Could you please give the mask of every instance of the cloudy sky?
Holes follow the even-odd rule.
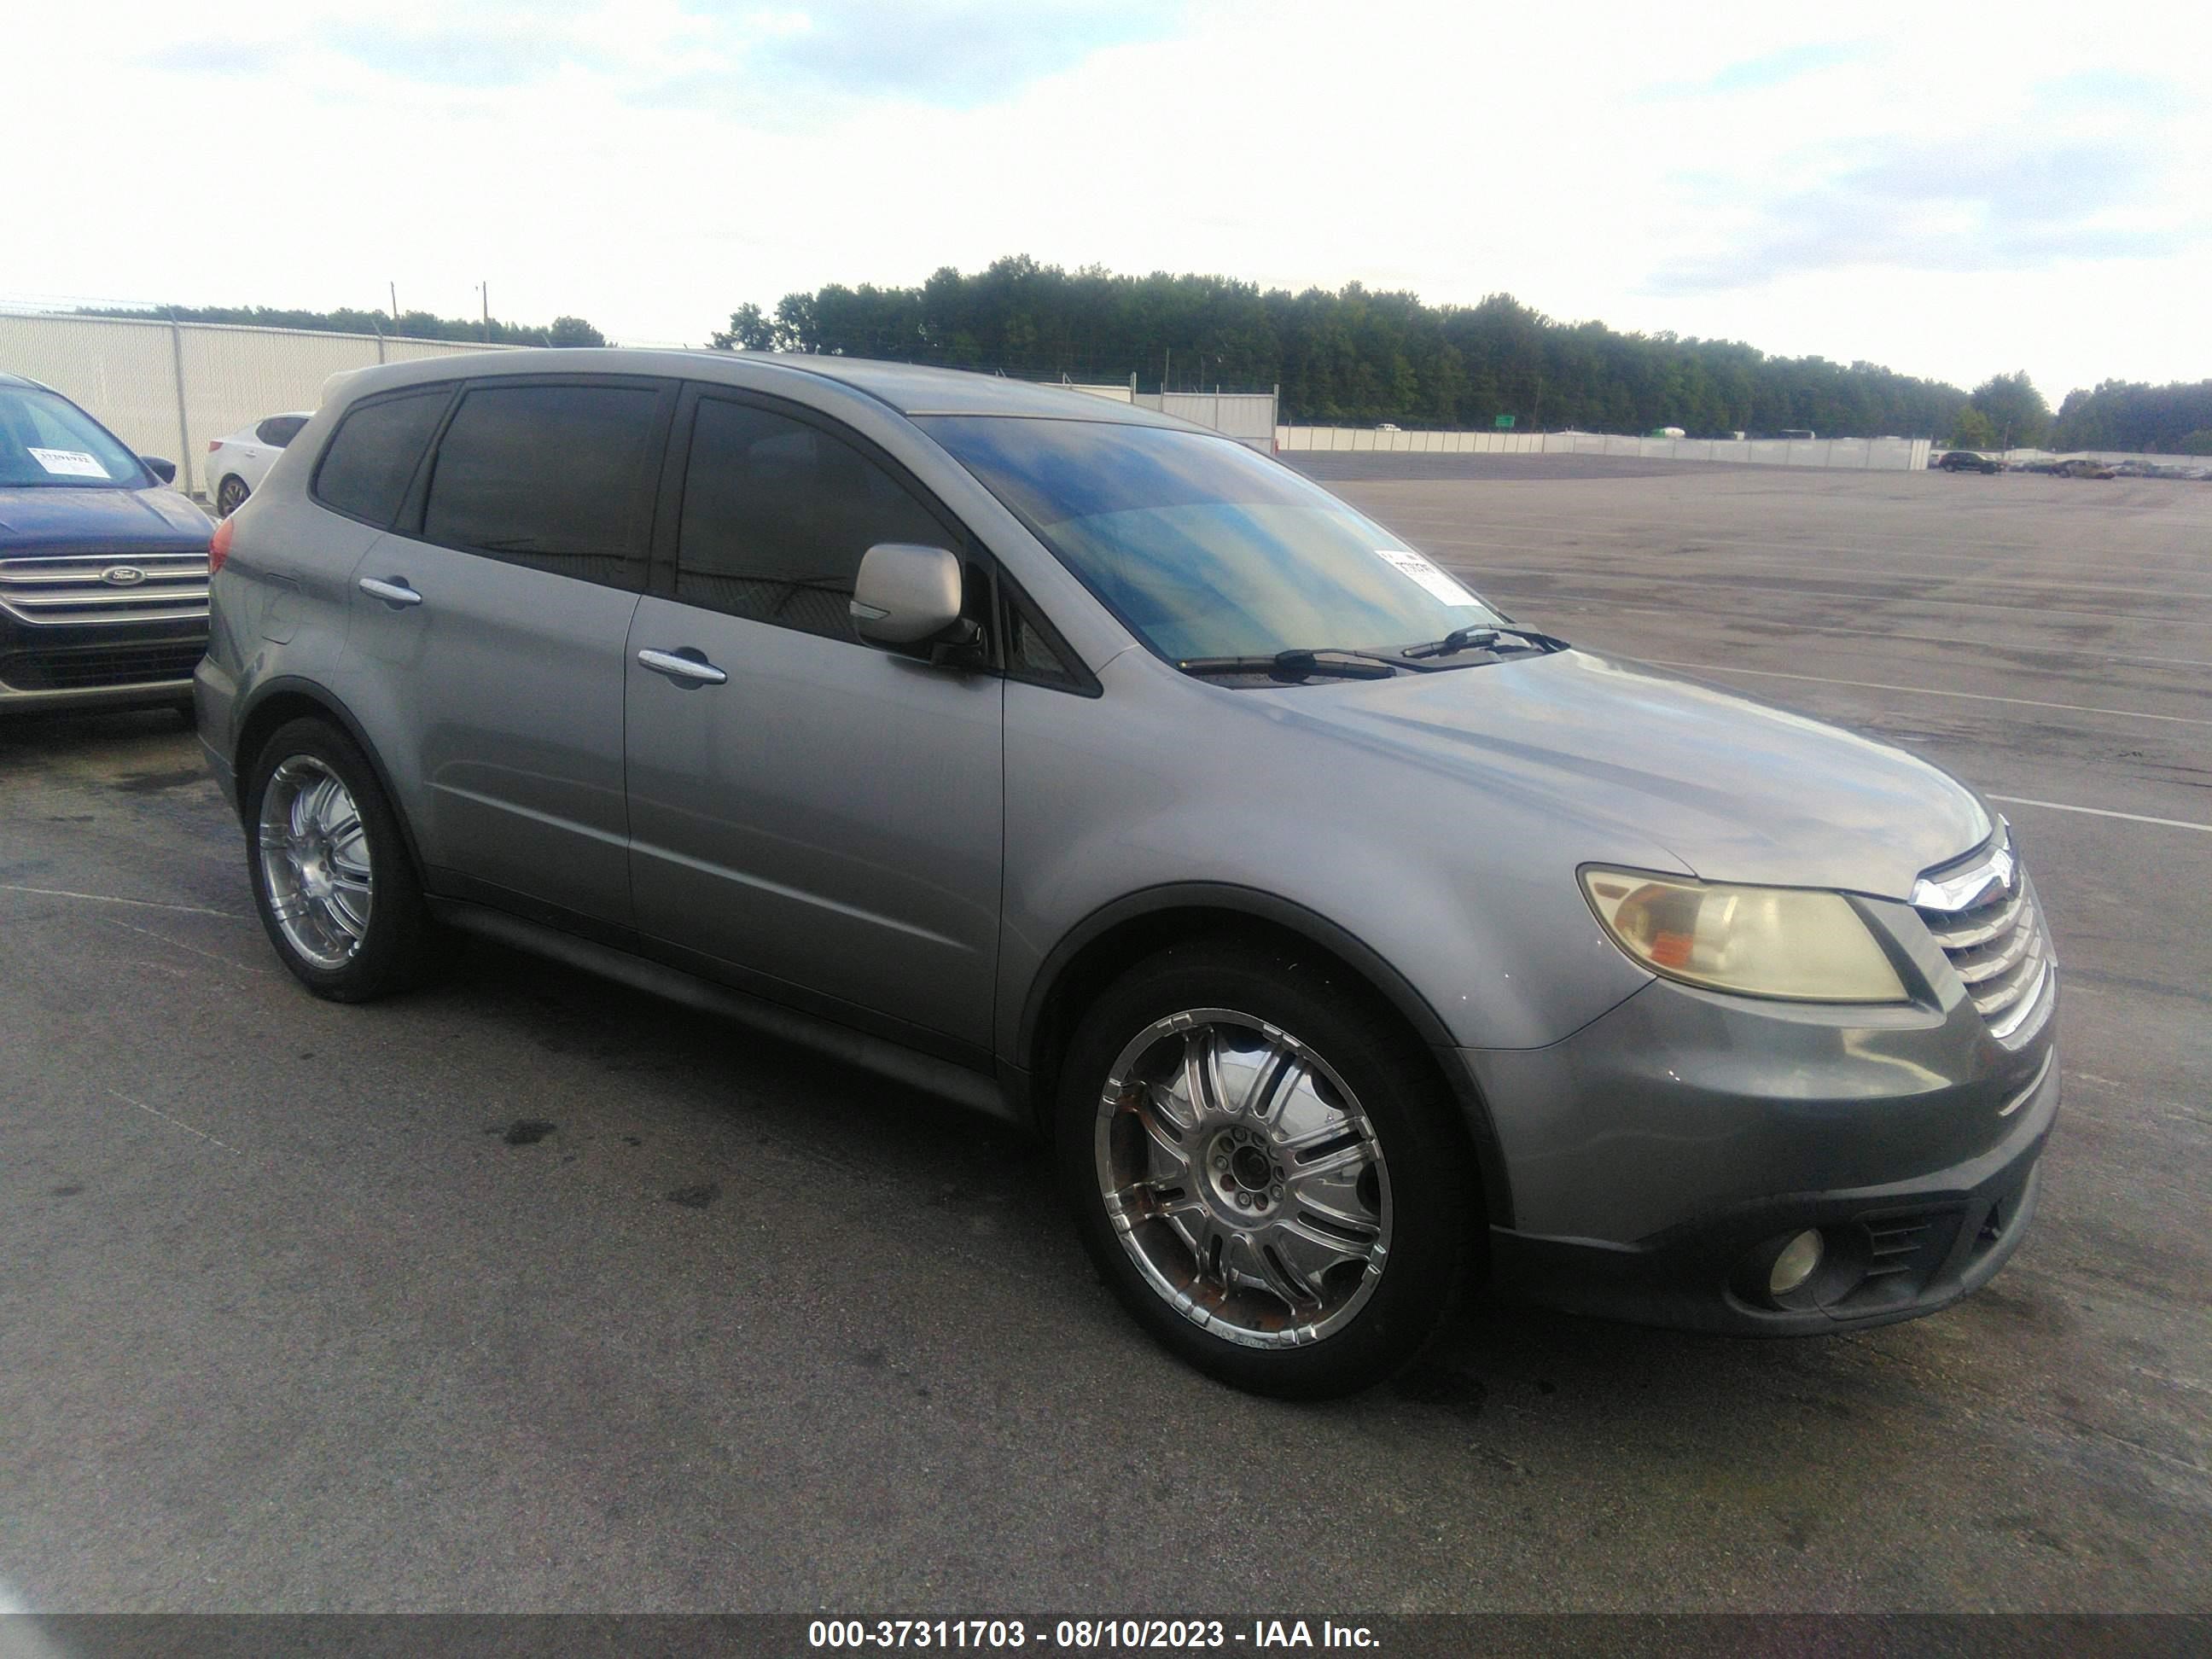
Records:
[[[1983,6],[1398,4],[1388,0],[794,0],[780,7],[705,0],[390,1],[234,8],[112,0],[97,8],[37,4],[11,15],[0,138],[12,161],[0,300],[382,307],[393,282],[402,306],[467,315],[485,278],[496,314],[524,321],[576,313],[625,342],[702,343],[736,305],[834,281],[903,284],[1024,251],[1047,263],[1218,272],[1291,289],[1356,281],[1454,303],[1504,290],[1558,318],[1747,340],[1771,352],[1868,360],[1965,385],[2024,366],[2051,401],[2106,376],[2157,380],[2212,377],[2212,6]]]

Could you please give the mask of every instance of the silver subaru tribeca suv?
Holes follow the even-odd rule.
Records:
[[[1832,1332],[1931,1312],[1986,1282],[2023,1236],[2058,1100],[2051,945],[2005,824],[1963,785],[1904,751],[1520,626],[1393,534],[1294,472],[1215,433],[1055,387],[848,359],[612,350],[507,353],[391,366],[346,377],[213,544],[212,644],[197,677],[199,732],[242,820],[252,891],[277,955],[313,992],[351,1001],[404,988],[452,928],[490,937],[714,1009],[1042,1131],[1089,1251],[1136,1320],[1196,1366],[1243,1388],[1309,1397],[1360,1388],[1404,1364],[1478,1283],[1585,1312],[1736,1334]]]

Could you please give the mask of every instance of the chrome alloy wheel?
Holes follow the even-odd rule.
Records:
[[[1101,1097],[1095,1134],[1096,1170],[1109,1218],[1141,1276],[1187,1319],[1231,1342],[1262,1349],[1300,1346],[1329,1336],[1355,1317],[1379,1283],[1390,1243],[1390,1187],[1382,1149],[1354,1094],[1326,1063],[1291,1034],[1247,1014],[1210,1007],[1176,1013],[1147,1026],[1116,1058]]]
[[[258,826],[259,861],[271,909],[286,940],[301,957],[318,969],[336,970],[345,967],[359,950],[368,927],[373,896],[372,854],[360,813],[346,786],[323,762],[309,755],[294,755],[275,769],[264,788]]]

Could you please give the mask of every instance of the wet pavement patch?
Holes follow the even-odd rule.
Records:
[[[557,1125],[550,1121],[534,1119],[518,1119],[502,1130],[496,1126],[487,1130],[486,1133],[499,1133],[505,1144],[511,1146],[526,1146],[537,1143],[556,1131]]]
[[[205,781],[209,775],[204,769],[196,767],[172,772],[129,775],[116,780],[113,787],[124,792],[132,793],[155,793],[191,786]]]

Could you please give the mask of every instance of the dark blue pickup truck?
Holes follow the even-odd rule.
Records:
[[[204,513],[170,487],[173,463],[138,456],[70,399],[35,382],[0,372],[0,714],[169,703],[189,709],[192,672],[207,640],[210,521]]]

